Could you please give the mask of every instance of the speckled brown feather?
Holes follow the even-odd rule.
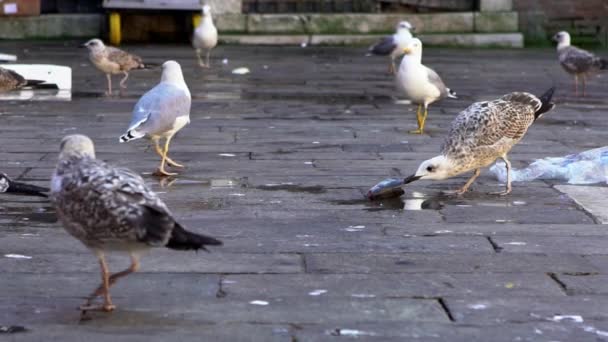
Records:
[[[535,113],[542,107],[542,102],[534,95],[527,93],[520,93],[516,92],[504,96],[499,99],[491,101],[478,102],[473,104],[459,114],[452,123],[451,128],[442,148],[442,154],[451,159],[459,161],[454,173],[459,173],[487,166],[500,157],[507,154],[513,146],[519,142],[535,119]]]
[[[11,70],[0,67],[0,92],[13,90],[18,89],[26,85],[27,83],[24,77],[15,72]]]

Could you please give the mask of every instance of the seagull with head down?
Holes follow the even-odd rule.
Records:
[[[504,160],[507,172],[507,182],[505,191],[498,194],[505,195],[511,192],[511,177],[510,173],[511,165],[506,155],[523,137],[529,128],[540,116],[554,108],[554,104],[551,100],[555,89],[551,88],[546,93],[539,97],[523,92],[514,92],[492,101],[476,102],[458,114],[453,121],[449,132],[443,145],[441,154],[421,163],[416,173],[406,178],[404,184],[419,180],[441,180],[453,177],[469,171],[474,171],[473,176],[466,182],[462,188],[454,192],[460,195],[465,193],[480,173],[480,169],[493,163],[499,158]]]

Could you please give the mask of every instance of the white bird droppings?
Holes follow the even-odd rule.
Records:
[[[477,304],[472,304],[468,305],[468,308],[475,310],[483,310],[487,308],[488,306],[485,304],[479,303]]]
[[[232,74],[242,75],[250,73],[250,70],[248,68],[244,67],[239,67],[241,68],[237,68],[233,70],[232,69]]]
[[[554,315],[552,319],[555,322],[567,321],[571,321],[576,323],[580,323],[584,322],[582,316],[578,315]]]
[[[508,242],[504,244],[507,245],[514,245],[521,246],[526,245],[526,242],[514,241],[512,242]]]
[[[352,232],[358,232],[366,228],[366,226],[362,225],[352,225],[344,229],[345,231]]]
[[[311,296],[319,296],[328,292],[327,290],[323,289],[319,289],[312,291],[308,293]]]
[[[18,259],[33,259],[31,258],[33,257],[24,255],[16,254],[5,254],[4,257]]]
[[[233,157],[237,156],[235,154],[227,153],[223,153],[219,154],[219,156],[228,157]]]
[[[249,304],[263,306],[269,305],[269,302],[261,300],[252,300],[254,301],[250,301]]]

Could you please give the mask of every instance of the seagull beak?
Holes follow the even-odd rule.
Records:
[[[403,184],[407,184],[420,179],[422,177],[420,176],[413,175],[406,177],[403,182]]]
[[[79,47],[82,48],[86,48],[87,46],[85,42],[84,44],[80,44]]]
[[[408,54],[411,53],[411,49],[409,48],[404,48],[403,51],[404,54]]]

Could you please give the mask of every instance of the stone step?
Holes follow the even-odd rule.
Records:
[[[290,35],[278,34],[254,35],[256,34],[225,34],[220,36],[220,42],[227,44],[260,45],[364,45],[370,45],[376,42],[384,35],[372,34],[356,34],[334,35],[315,34],[311,35],[297,34]],[[422,34],[418,36],[428,46],[476,47],[497,47],[520,48],[524,47],[524,41],[523,34],[519,33],[465,33],[461,34],[447,33],[440,33],[436,34]]]

